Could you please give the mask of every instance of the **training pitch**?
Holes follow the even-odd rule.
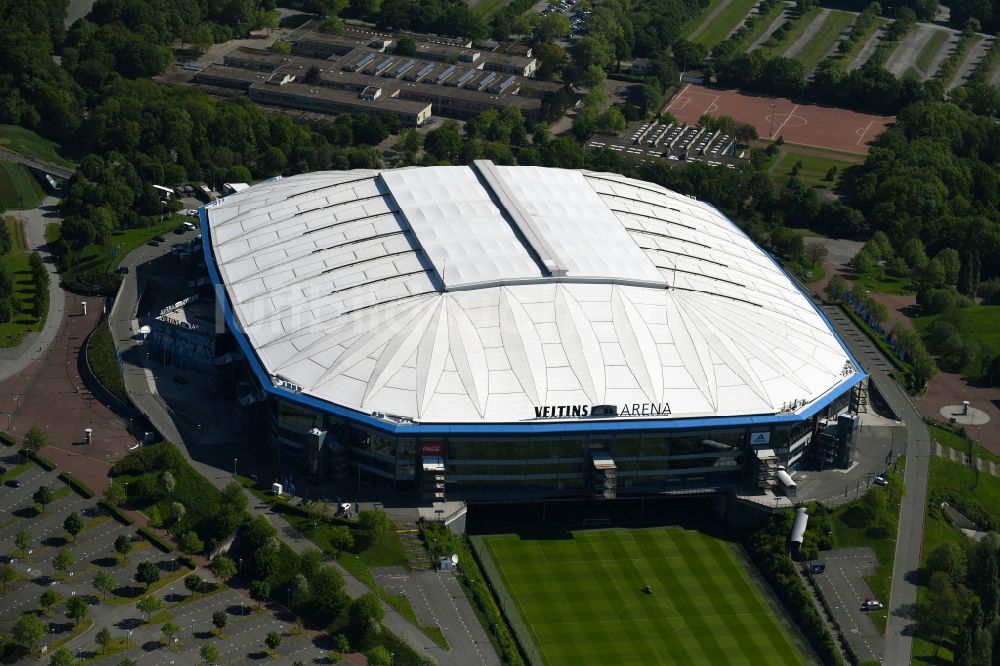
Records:
[[[760,587],[749,578],[748,565],[729,543],[700,532],[673,528],[615,529],[572,532],[565,538],[500,535],[474,538],[488,574],[496,567],[500,580],[490,576],[494,587],[506,589],[531,637],[526,650],[546,665],[624,664],[806,664],[803,653],[784,621],[777,616],[777,600],[768,604]],[[514,620],[515,630],[524,631],[521,622]],[[651,586],[652,594],[643,593],[645,584]]]
[[[664,108],[680,122],[695,124],[704,113],[713,116],[729,115],[739,122],[754,125],[761,139],[782,137],[789,143],[863,155],[869,152],[869,144],[895,122],[895,117],[867,114],[834,107],[793,102],[791,99],[748,94],[733,90],[688,84]]]

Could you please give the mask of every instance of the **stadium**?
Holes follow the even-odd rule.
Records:
[[[856,404],[866,377],[827,321],[775,262],[714,207],[655,185],[614,174],[535,167],[510,167],[479,160],[472,165],[312,173],[267,181],[200,209],[206,265],[246,380],[239,404],[255,405],[268,438],[280,454],[318,479],[358,479],[432,500],[639,496],[706,488],[776,486],[780,465],[792,473],[807,459],[846,466],[853,455]]]

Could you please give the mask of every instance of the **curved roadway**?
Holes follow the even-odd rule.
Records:
[[[885,653],[883,665],[902,666],[910,663],[913,637],[916,625],[917,577],[919,566],[925,508],[927,500],[927,480],[931,447],[931,437],[917,408],[905,390],[888,373],[892,367],[867,336],[836,306],[820,306],[859,362],[904,424],[906,433],[905,491],[901,504],[889,603],[889,613],[885,636]]]

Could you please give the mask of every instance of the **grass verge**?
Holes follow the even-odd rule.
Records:
[[[946,42],[950,33],[943,30],[935,30],[933,34],[924,45],[920,51],[915,61],[914,66],[917,70],[925,76],[929,75],[928,69],[933,62],[935,57],[939,51]]]
[[[45,193],[40,184],[30,171],[22,165],[0,159],[0,205],[7,209],[28,209],[37,207],[44,198]]]
[[[826,56],[830,49],[855,18],[855,14],[849,12],[833,10],[829,13],[820,28],[813,36],[805,47],[795,58],[804,64],[806,72],[811,72]]]
[[[793,12],[793,25],[781,39],[771,45],[773,38],[767,42],[767,46],[775,54],[783,55],[799,39],[819,13],[820,9],[816,7],[810,9],[796,19]]]
[[[128,398],[125,389],[122,374],[109,325],[105,322],[101,322],[88,339],[86,348],[87,360],[91,370],[100,383],[110,392],[122,401],[127,402]]]
[[[887,19],[879,17],[872,21],[871,25],[860,35],[857,41],[845,52],[833,56],[840,60],[845,66],[851,64],[875,33],[883,26],[887,23]]]
[[[759,16],[753,26],[744,37],[737,45],[737,52],[745,52],[752,45],[763,35],[764,35],[776,19],[781,15],[782,11],[786,8],[784,4],[779,2],[770,7],[767,13]]]
[[[71,167],[75,166],[72,162],[59,155],[60,146],[55,142],[44,138],[32,131],[16,125],[0,124],[0,148],[22,155],[62,166]]]
[[[755,0],[730,0],[729,4],[720,12],[706,28],[692,40],[696,43],[702,44],[710,49],[725,40],[730,33],[741,25],[755,4]]]

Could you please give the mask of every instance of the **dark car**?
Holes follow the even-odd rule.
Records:
[[[810,565],[810,573],[815,574],[820,574],[825,572],[825,564],[821,563],[814,563]]]
[[[181,375],[175,375],[174,380],[176,383],[184,385],[188,384],[188,382],[187,378]]]
[[[152,240],[148,242],[147,245],[155,247],[157,247],[161,244],[159,242],[155,240]]]
[[[156,235],[153,240],[160,242],[165,242],[166,238],[162,235]]]
[[[8,486],[15,488],[19,488],[22,486],[22,482],[18,479],[11,479],[6,482]]]
[[[174,233],[179,235],[184,234],[187,230],[187,228],[182,225],[174,229]]]
[[[0,475],[4,474],[8,471],[6,467],[4,466],[0,466]]]
[[[117,269],[117,273],[122,274],[128,274],[129,272],[129,267],[125,266],[122,266]]]

